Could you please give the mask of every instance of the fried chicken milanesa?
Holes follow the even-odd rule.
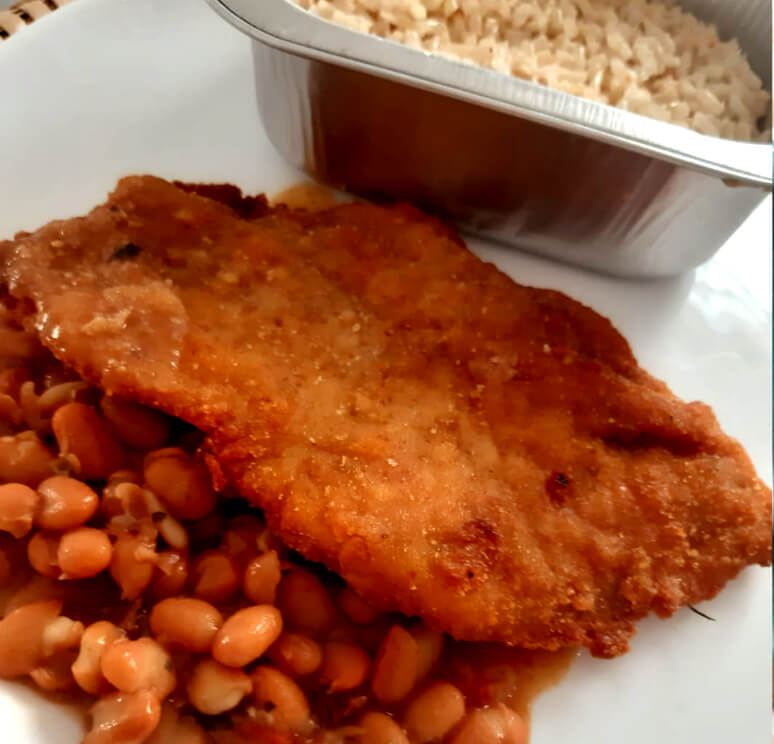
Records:
[[[151,177],[128,177],[89,216],[54,223],[0,246],[3,280],[45,345],[59,358],[108,392],[154,406],[193,424],[207,434],[202,450],[216,483],[229,482],[264,509],[272,529],[307,558],[323,562],[374,604],[416,616],[459,639],[496,641],[547,650],[580,643],[601,657],[625,653],[636,620],[651,612],[668,617],[677,607],[712,597],[746,565],[771,563],[771,497],[740,445],[723,433],[707,405],[683,402],[638,366],[627,343],[603,316],[557,292],[524,287],[473,255],[448,228],[408,206],[346,205],[315,213],[270,208],[260,199],[242,200],[235,189],[188,187]]]

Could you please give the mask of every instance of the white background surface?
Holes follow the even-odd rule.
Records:
[[[0,239],[58,217],[82,213],[98,202],[122,174],[142,171],[180,179],[232,181],[250,191],[276,191],[299,180],[267,143],[255,110],[249,43],[196,0],[80,0],[35,23],[0,49]],[[534,710],[532,744],[568,742],[575,744],[717,744],[770,742],[771,687],[770,573],[750,568],[715,600],[700,608],[717,619],[711,623],[684,609],[669,621],[644,621],[628,655],[609,662],[580,657],[562,684],[539,699]],[[643,366],[667,381],[680,396],[710,402],[726,430],[745,444],[763,478],[771,483],[771,202],[769,198],[712,261],[691,274],[668,280],[642,282],[613,280],[478,242],[472,246],[521,282],[563,290],[609,316],[630,341]],[[16,744],[75,744],[80,726],[72,716],[13,683],[0,683],[0,741]]]

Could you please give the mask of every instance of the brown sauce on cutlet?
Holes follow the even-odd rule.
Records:
[[[322,184],[310,181],[295,184],[271,196],[270,201],[273,206],[283,205],[293,209],[305,209],[309,211],[318,211],[332,207],[342,203],[342,198],[336,191]]]

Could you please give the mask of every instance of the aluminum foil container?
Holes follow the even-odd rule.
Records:
[[[707,261],[772,189],[772,145],[711,137],[503,74],[349,30],[314,17],[287,0],[207,0],[223,16],[253,39],[258,107],[269,138],[287,159],[324,183],[376,200],[407,200],[456,223],[464,231],[610,274],[657,277],[682,272]],[[736,37],[757,74],[771,92],[771,0],[680,0],[679,4],[702,19],[716,23],[723,37]]]

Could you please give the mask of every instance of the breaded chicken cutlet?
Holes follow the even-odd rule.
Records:
[[[379,608],[396,608],[460,639],[496,641],[547,650],[580,643],[601,657],[625,653],[636,620],[651,612],[667,617],[680,606],[712,597],[746,565],[771,563],[771,498],[740,445],[725,435],[707,405],[683,402],[638,366],[627,343],[604,317],[558,292],[524,287],[473,255],[447,227],[407,206],[346,205],[315,213],[269,208],[262,200],[242,200],[230,189],[193,189],[150,177],[123,178],[110,198],[84,218],[56,222],[1,246],[3,279],[45,345],[66,364],[107,391],[162,409],[206,432],[203,454],[217,483],[229,482],[265,510],[270,525],[288,545],[337,572]]]

